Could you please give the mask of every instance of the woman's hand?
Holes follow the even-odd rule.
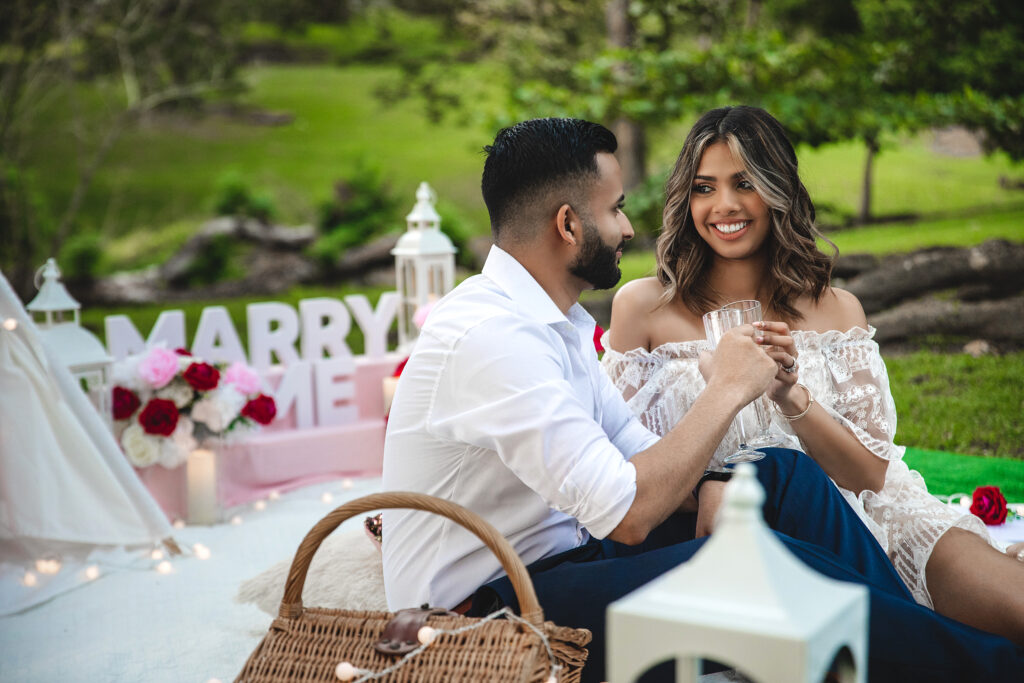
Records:
[[[773,401],[786,413],[799,413],[802,408],[796,409],[790,398],[791,389],[797,384],[799,376],[798,372],[797,353],[794,340],[787,324],[783,322],[762,321],[753,324],[756,330],[754,339],[777,364],[778,370],[767,392],[768,397]]]

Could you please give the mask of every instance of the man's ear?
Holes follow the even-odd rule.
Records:
[[[559,208],[555,218],[556,224],[556,229],[561,239],[572,245],[576,245],[580,227],[580,223],[577,215],[569,204],[563,204]]]

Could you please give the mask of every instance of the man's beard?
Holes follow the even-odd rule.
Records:
[[[609,289],[617,284],[621,278],[621,271],[617,262],[616,252],[625,247],[623,242],[616,247],[610,247],[601,239],[598,229],[587,220],[583,220],[583,248],[576,260],[570,268],[570,273],[589,283],[597,290]]]

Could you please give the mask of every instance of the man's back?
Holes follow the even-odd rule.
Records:
[[[624,456],[642,450],[657,439],[636,421],[600,370],[591,341],[595,322],[580,306],[573,306],[566,318],[517,260],[495,247],[481,275],[470,278],[434,307],[400,381],[389,421],[384,460],[384,489],[419,491],[457,502],[481,514],[510,540],[526,564],[576,546],[589,539],[588,531],[601,538],[608,534],[623,517],[635,496],[635,472]],[[476,538],[447,520],[421,512],[397,511],[384,513],[384,566],[389,606],[394,609],[428,603],[451,607],[502,572],[496,560]]]

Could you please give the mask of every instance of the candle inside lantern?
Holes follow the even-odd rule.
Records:
[[[192,524],[210,525],[219,522],[220,512],[217,497],[216,466],[216,455],[213,451],[205,449],[196,449],[189,454],[187,462],[187,493],[188,521]]]

